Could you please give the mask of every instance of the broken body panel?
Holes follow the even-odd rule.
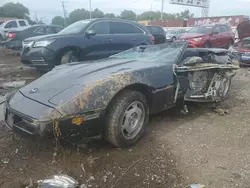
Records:
[[[233,45],[229,48],[229,50],[231,53],[236,55],[241,62],[241,65],[245,65],[249,66],[250,64],[250,21],[245,21],[241,23],[237,26],[238,37],[238,41]]]
[[[59,66],[43,76],[9,96],[7,100],[7,104],[6,123],[30,134],[43,134],[47,131],[52,132],[56,132],[58,137],[63,132],[70,133],[69,128],[73,128],[76,131],[87,133],[84,135],[93,136],[101,133],[105,117],[105,113],[114,98],[124,89],[133,89],[142,92],[146,97],[150,105],[150,113],[153,114],[174,106],[177,100],[182,98],[198,102],[217,101],[220,95],[212,93],[218,88],[211,83],[211,79],[216,80],[226,77],[231,79],[231,72],[239,67],[232,63],[226,51],[221,51],[217,49],[187,49],[187,42],[176,42],[178,43],[136,47],[105,59],[92,62],[75,63]],[[72,125],[72,119],[79,116],[83,117],[84,121],[77,125]],[[189,61],[195,57],[204,61]],[[223,58],[215,59],[221,55]],[[199,95],[198,98],[192,97]]]

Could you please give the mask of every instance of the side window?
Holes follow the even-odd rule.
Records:
[[[89,30],[93,30],[97,33],[95,34],[109,34],[109,23],[107,22],[102,21],[104,22],[99,22],[95,23],[87,29]]]
[[[219,26],[220,31],[221,33],[226,32],[227,32],[227,28],[224,26]]]
[[[229,32],[229,30],[228,26],[223,26],[225,31],[225,32]]]
[[[34,32],[40,34],[45,34],[44,28],[42,27],[37,28]]]
[[[6,24],[4,28],[17,28],[18,27],[16,21],[10,21],[10,22]]]
[[[54,29],[57,34],[59,32],[63,29],[60,27],[55,27]]]
[[[153,34],[157,34],[157,35],[161,34],[161,32],[160,28],[156,27],[152,27],[151,30],[152,35]]]
[[[122,22],[111,22],[110,25],[110,33],[113,34],[136,34],[143,33],[143,31],[135,26],[131,24]]]
[[[44,33],[47,34],[54,34],[55,33],[52,27],[45,27],[44,29]]]
[[[19,21],[19,25],[22,26],[26,26],[26,23],[23,21]]]
[[[218,26],[214,28],[214,32],[220,33],[220,30]]]

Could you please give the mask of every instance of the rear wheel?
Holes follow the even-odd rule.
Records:
[[[1,34],[0,35],[0,42],[4,41],[3,40],[3,38]]]
[[[72,50],[66,52],[62,55],[61,60],[61,62],[59,63],[64,64],[75,62],[78,62],[79,60],[78,56],[76,52]]]
[[[109,142],[114,145],[118,147],[127,147],[132,145],[136,143],[141,137],[148,122],[149,112],[149,108],[148,103],[144,95],[139,92],[131,90],[127,90],[119,94],[114,100],[109,108],[106,116],[106,120],[104,130],[104,138]]]

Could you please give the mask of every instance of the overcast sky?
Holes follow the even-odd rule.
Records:
[[[127,9],[135,11],[138,14],[144,11],[150,10],[151,4],[153,10],[161,10],[161,0],[99,0],[92,0],[92,9],[97,8],[101,10],[106,13],[111,13],[119,14],[122,10]],[[45,17],[47,21],[45,22],[49,23],[54,16],[59,15],[63,15],[61,4],[61,0],[0,0],[0,6],[6,3],[11,2],[19,2],[23,4],[29,8],[31,18],[34,19],[35,11],[38,17]],[[210,0],[210,9],[209,16],[214,16],[237,15],[250,15],[250,0]],[[186,9],[188,9],[195,14],[195,17],[201,17],[201,9],[199,8],[182,6],[169,4],[169,0],[165,0],[164,11],[169,13],[173,13],[180,12]],[[82,8],[89,9],[89,0],[65,0],[65,7],[68,13],[78,8]]]

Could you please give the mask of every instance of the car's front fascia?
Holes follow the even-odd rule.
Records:
[[[58,136],[66,137],[71,136],[75,134],[80,134],[86,137],[90,137],[94,136],[99,135],[101,130],[99,125],[101,121],[102,113],[102,109],[98,109],[86,112],[82,114],[72,114],[64,116],[54,108],[48,106],[28,98],[22,95],[21,91],[16,91],[9,94],[6,101],[5,120],[7,126],[15,131],[23,132],[29,135],[52,136]],[[44,112],[45,116],[36,116],[36,108]],[[53,119],[45,114],[53,113],[54,117],[58,117]],[[32,106],[32,110],[28,108]]]

